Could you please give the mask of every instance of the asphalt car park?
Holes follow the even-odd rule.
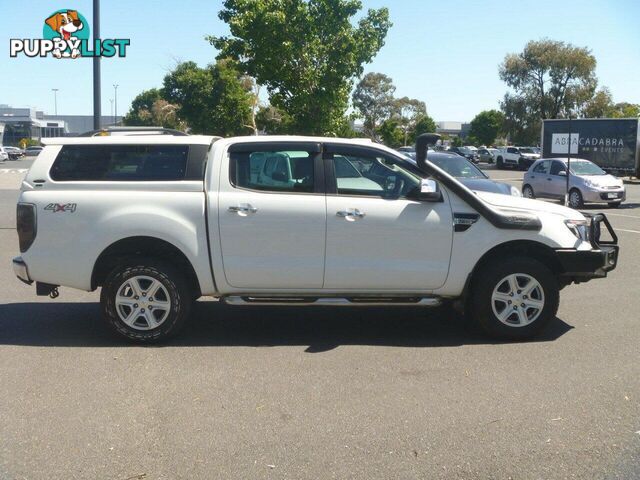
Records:
[[[18,250],[15,228],[15,202],[28,160],[0,164],[0,387],[0,478],[107,478],[111,479],[238,478],[640,478],[640,338],[638,282],[640,267],[640,184],[627,183],[627,200],[618,210],[599,205],[586,209],[606,212],[618,235],[621,248],[619,267],[607,278],[564,290],[558,317],[536,341],[496,344],[447,308],[429,311],[416,308],[232,307],[201,300],[186,331],[174,341],[155,347],[130,346],[114,336],[99,318],[98,292],[85,293],[62,289],[57,299],[39,297],[14,277],[9,263]],[[481,165],[489,177],[521,188],[522,172]]]

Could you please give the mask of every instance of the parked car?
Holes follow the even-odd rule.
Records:
[[[17,147],[9,146],[4,146],[2,147],[8,155],[10,160],[16,160],[23,156],[24,156],[24,154],[23,150]]]
[[[5,161],[9,159],[9,154],[5,149],[4,147],[0,147],[0,161],[4,162]]]
[[[612,207],[618,207],[626,198],[626,193],[623,181],[607,173],[592,162],[584,159],[570,159],[571,166],[569,182],[569,205],[573,208],[581,208],[585,203],[606,203]],[[531,199],[536,197],[562,199],[566,194],[567,172],[567,158],[554,158],[552,159],[542,159],[536,162],[526,173],[523,180],[523,196]]]
[[[30,146],[25,149],[25,156],[37,156],[42,152],[43,148],[44,147],[38,146]]]
[[[493,181],[481,170],[465,158],[458,155],[441,152],[433,152],[429,151],[429,161],[436,165],[450,175],[454,177],[471,190],[502,194],[516,196],[521,196],[520,190],[506,183]]]
[[[506,147],[500,148],[496,158],[496,166],[498,169],[502,169],[506,167],[515,168],[522,170],[527,170],[536,160],[540,158],[540,155],[535,153],[533,150],[527,147]]]
[[[451,147],[448,151],[458,155],[462,156],[470,161],[474,163],[479,163],[479,157],[476,151],[466,146],[461,147]],[[474,148],[476,147],[471,147]]]
[[[555,318],[562,286],[605,276],[617,266],[618,245],[600,242],[597,233],[606,227],[616,237],[603,214],[588,217],[575,210],[551,203],[472,190],[427,159],[427,146],[435,135],[418,136],[416,165],[392,149],[374,143],[347,139],[286,136],[219,138],[206,136],[149,135],[51,138],[26,175],[17,205],[17,231],[21,255],[13,260],[14,273],[27,284],[36,284],[36,294],[58,297],[58,285],[89,291],[101,288],[100,302],[103,316],[114,331],[132,341],[147,343],[162,340],[178,332],[188,319],[193,302],[200,296],[211,296],[229,305],[254,305],[435,306],[455,299],[489,333],[500,338],[529,339]]]
[[[479,161],[483,161],[487,163],[494,163],[495,159],[494,157],[494,153],[492,153],[491,149],[485,148],[480,148],[479,150],[478,148],[478,153]]]

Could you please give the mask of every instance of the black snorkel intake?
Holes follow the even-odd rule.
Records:
[[[536,215],[523,212],[512,212],[501,211],[493,208],[487,203],[483,201],[472,191],[440,168],[427,161],[428,147],[436,144],[441,137],[434,133],[426,133],[418,136],[416,140],[416,163],[419,169],[426,175],[440,182],[464,201],[497,228],[504,229],[533,230],[541,230],[542,224]]]

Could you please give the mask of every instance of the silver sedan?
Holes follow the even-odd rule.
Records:
[[[618,207],[626,198],[625,188],[621,179],[608,174],[592,162],[584,159],[571,159],[571,168],[569,182],[569,205],[574,208],[580,208],[586,203],[607,203],[612,207]],[[539,159],[529,168],[524,177],[522,187],[523,197],[534,198],[538,197],[560,199],[564,198],[567,184],[567,159],[563,158]]]

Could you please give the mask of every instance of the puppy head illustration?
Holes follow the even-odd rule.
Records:
[[[59,12],[52,15],[44,21],[51,29],[60,34],[60,35],[64,40],[68,40],[71,38],[72,34],[84,28],[83,22],[79,19],[78,12],[74,10],[68,10],[65,12]]]

